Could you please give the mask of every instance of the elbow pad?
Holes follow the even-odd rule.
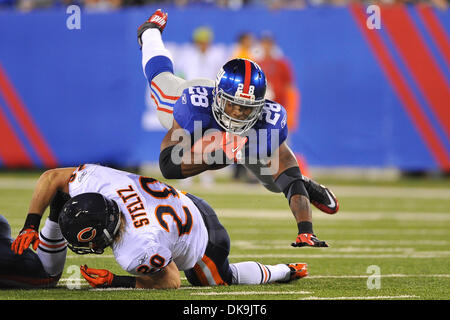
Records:
[[[159,162],[160,170],[165,179],[181,179],[185,178],[182,173],[181,167],[181,163],[179,164],[175,164],[172,159],[172,151],[175,147],[177,145],[173,145],[173,146],[168,147],[161,151],[159,159]]]
[[[300,171],[299,167],[292,167],[282,172],[275,181],[276,184],[279,188],[285,195],[290,204],[290,200],[293,195],[298,194],[305,196],[309,199],[309,196],[303,182],[303,177]]]

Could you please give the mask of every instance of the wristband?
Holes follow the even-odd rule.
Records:
[[[172,160],[172,152],[176,145],[168,147],[161,151],[159,159],[159,164],[162,175],[167,179],[181,179],[185,178],[182,173],[181,164],[175,164]],[[183,150],[176,148],[175,151],[181,152],[178,154],[181,159]]]
[[[42,216],[38,214],[33,213],[29,213],[26,218],[23,229],[27,229],[30,228],[35,230],[38,231],[40,223],[41,218]]]
[[[136,286],[136,277],[128,276],[122,276],[114,275],[113,279],[111,283],[110,287],[114,287],[131,288],[135,288]]]

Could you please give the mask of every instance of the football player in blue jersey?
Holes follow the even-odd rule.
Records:
[[[166,49],[162,40],[162,33],[167,23],[167,13],[158,10],[138,28],[138,42],[142,51],[142,64],[144,73],[150,85],[152,98],[156,106],[159,120],[168,131],[161,144],[160,161],[160,169],[166,179],[181,179],[199,174],[204,171],[220,169],[231,163],[239,162],[252,172],[269,191],[285,193],[298,227],[298,234],[293,246],[328,247],[327,243],[318,239],[313,230],[310,202],[322,211],[332,215],[340,209],[337,199],[329,189],[302,175],[295,156],[286,143],[287,131],[287,116],[285,108],[274,101],[265,99],[266,79],[263,71],[255,62],[245,59],[234,59],[227,62],[218,73],[215,82],[209,79],[184,80],[173,75],[173,62],[170,52]]]

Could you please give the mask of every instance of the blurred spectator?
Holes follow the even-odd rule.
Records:
[[[268,0],[264,1],[266,6],[271,9],[275,10],[280,9],[302,9],[306,7],[307,7],[307,0]]]
[[[0,0],[0,8],[14,7],[22,11],[30,11],[36,9],[44,9],[70,5],[75,4],[92,11],[105,11],[114,10],[118,8],[129,6],[156,5],[172,5],[180,7],[187,6],[199,6],[226,8],[237,10],[247,6],[260,6],[275,10],[280,9],[284,9],[293,10],[325,5],[330,6],[345,6],[355,2],[361,2],[365,5],[374,4],[390,5],[395,4],[429,4],[439,9],[444,10],[448,9],[450,0]]]
[[[84,8],[88,11],[108,11],[114,9],[120,8],[122,5],[122,0],[84,0]]]
[[[290,133],[297,131],[300,115],[299,111],[300,107],[300,94],[295,82],[294,73],[290,62],[277,45],[274,37],[269,31],[264,31],[260,38],[260,47],[256,55],[256,61],[260,66],[266,75],[267,83],[266,99],[272,100],[280,104],[286,109],[287,115],[287,125]],[[309,175],[306,160],[301,154],[295,153],[296,157],[303,174]]]
[[[40,8],[47,8],[53,6],[54,2],[51,0],[19,0],[15,3],[17,3],[17,7],[20,11],[24,11],[25,12]]]
[[[232,49],[232,53],[230,59],[237,58],[242,58],[246,59],[255,60],[255,52],[256,48],[254,42],[254,37],[251,33],[247,32],[243,32],[238,35],[237,42]],[[233,171],[232,178],[237,181],[240,180],[250,183],[256,183],[258,182],[254,176],[242,165],[238,164],[235,164],[231,166]]]
[[[214,44],[213,45],[214,37],[213,31],[208,26],[202,26],[194,29],[192,36],[192,43],[186,44],[171,50],[176,55],[175,59],[175,72],[180,76],[188,80],[199,78],[207,78],[213,80],[215,79],[218,71],[227,60],[228,52],[224,45]]]
[[[255,47],[254,44],[254,37],[251,33],[247,32],[242,32],[242,33],[238,35],[238,37],[237,42],[232,51],[232,57],[230,58],[242,58],[247,59],[254,60]]]

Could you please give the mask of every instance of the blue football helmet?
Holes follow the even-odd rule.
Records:
[[[247,59],[238,59],[229,60],[217,74],[214,92],[214,102],[212,106],[213,115],[218,124],[225,130],[236,134],[240,134],[244,133],[252,127],[258,119],[265,103],[266,81],[265,75],[261,68],[254,62]]]

